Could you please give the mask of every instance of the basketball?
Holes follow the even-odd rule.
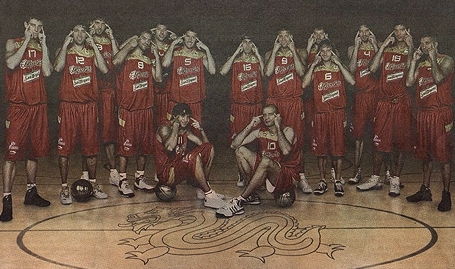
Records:
[[[83,179],[79,179],[74,182],[71,186],[71,193],[74,199],[79,202],[84,202],[88,201],[90,197],[91,197],[93,192],[93,188],[92,184],[88,181]]]
[[[164,185],[157,185],[155,188],[155,193],[159,200],[166,202],[172,201],[174,198],[176,194],[176,187],[171,187]]]
[[[294,202],[296,198],[295,192],[294,190],[290,190],[290,191],[279,194],[275,194],[274,196],[276,204],[280,207],[287,207],[291,206]]]

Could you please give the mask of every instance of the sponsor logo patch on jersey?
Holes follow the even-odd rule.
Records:
[[[39,78],[40,74],[40,70],[38,68],[38,70],[25,74],[23,74],[23,82],[25,83],[33,81]]]
[[[140,81],[142,82],[135,83],[133,86],[133,92],[134,92],[148,88],[148,81]]]
[[[387,76],[386,81],[389,82],[395,80],[397,80],[403,78],[404,74],[404,72],[397,72],[399,73],[395,73],[388,75]]]
[[[420,99],[422,99],[432,94],[437,93],[437,85],[434,85],[421,91],[420,92]]]
[[[285,77],[278,78],[276,79],[277,85],[280,85],[286,82],[294,79],[293,73],[291,73],[284,76]]]
[[[242,85],[241,86],[241,91],[244,92],[253,88],[257,87],[257,80],[253,80],[255,81],[252,81],[246,84]]]
[[[90,84],[91,82],[91,77],[89,76],[84,76],[73,80],[73,85],[74,87],[78,87],[83,85]]]
[[[181,86],[185,86],[193,83],[197,83],[197,76],[192,76],[194,77],[190,77],[183,79],[181,79],[179,85]]]
[[[339,90],[335,90],[333,91],[332,91],[326,94],[322,95],[322,102],[325,102],[330,100],[336,98],[340,97],[340,93]]]

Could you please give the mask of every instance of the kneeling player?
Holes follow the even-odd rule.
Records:
[[[177,103],[172,110],[172,117],[171,122],[160,127],[156,135],[156,154],[155,158],[157,173],[159,184],[174,187],[185,180],[196,180],[204,194],[197,196],[204,199],[204,206],[212,208],[220,208],[226,204],[222,199],[224,196],[213,191],[208,184],[207,179],[209,175],[214,155],[214,150],[199,122],[190,117],[192,113],[190,108],[187,104],[181,103]],[[201,135],[200,138],[192,132],[190,127],[196,128]],[[188,148],[194,143],[195,145],[194,149]]]
[[[225,206],[216,211],[218,216],[230,217],[244,213],[243,204],[260,204],[259,196],[254,192],[266,182],[267,190],[277,196],[286,192],[293,192],[294,187],[293,181],[299,179],[298,168],[300,160],[300,150],[295,146],[296,140],[294,130],[290,127],[285,127],[281,126],[282,119],[275,105],[270,104],[263,107],[263,115],[254,117],[248,125],[236,136],[231,145],[231,148],[235,149],[237,163],[240,173],[248,182],[248,184],[240,196],[234,198]],[[256,153],[245,146],[256,140],[258,143],[258,150]]]

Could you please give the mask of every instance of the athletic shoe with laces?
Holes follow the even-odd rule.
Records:
[[[313,191],[311,187],[306,179],[305,175],[302,173],[300,173],[300,180],[297,184],[297,186],[301,189],[304,194],[311,194]]]
[[[143,174],[135,179],[134,185],[134,189],[139,190],[141,190],[147,192],[154,192],[154,187],[146,183],[146,179]]]
[[[117,170],[113,170],[115,171],[110,171],[109,180],[109,182],[110,184],[115,186],[119,186],[120,178],[120,176]]]
[[[360,167],[358,170],[357,168],[356,175],[355,173],[354,177],[350,178],[348,181],[349,184],[356,184],[361,181],[362,175],[361,177],[361,172]]]
[[[334,187],[334,192],[335,196],[340,197],[342,197],[344,195],[344,191],[343,186],[341,182],[337,180],[336,182],[335,180]]]
[[[394,197],[396,197],[400,195],[400,181],[399,177],[395,176],[390,179],[390,183],[389,196]]]
[[[12,220],[12,198],[11,194],[4,196],[2,201],[3,203],[3,208],[2,212],[0,216],[0,221],[3,222],[7,222]]]
[[[240,172],[238,175],[238,179],[237,184],[236,182],[237,187],[243,187],[245,186],[245,182],[244,178],[240,175]]]
[[[245,199],[245,203],[251,205],[259,205],[261,202],[259,195],[256,193],[253,194],[249,196]]]
[[[326,181],[322,179],[319,183],[317,188],[315,189],[313,193],[316,195],[321,195],[328,191],[328,189]]]
[[[420,190],[414,194],[407,197],[406,196],[406,201],[415,203],[421,201],[432,201],[432,196],[430,188],[422,184]]]
[[[240,200],[236,198],[233,198],[230,202],[226,204],[222,207],[217,210],[216,211],[216,216],[219,217],[227,217],[225,218],[231,217],[234,215],[240,215],[244,213],[244,209]]]
[[[331,171],[331,181],[335,183],[336,179],[335,169],[332,166]],[[341,175],[340,180],[341,184],[344,185],[345,183],[345,181]]]
[[[62,205],[68,205],[73,203],[72,198],[70,194],[70,191],[68,186],[64,187],[62,187],[60,191],[60,201]]]
[[[451,209],[451,196],[450,192],[444,191],[442,191],[442,197],[441,201],[438,206],[438,210],[443,212],[446,211],[450,211]]]
[[[366,182],[357,186],[356,188],[359,192],[360,191],[378,190],[382,189],[382,185],[380,181],[380,177],[375,175],[372,175]]]
[[[126,197],[129,198],[134,197],[135,195],[133,191],[129,186],[127,179],[126,178],[121,180],[120,181],[118,186],[118,190],[121,195]]]
[[[25,195],[24,204],[27,205],[35,205],[39,207],[47,207],[51,204],[50,203],[49,201],[42,198],[37,192],[36,186],[33,186],[33,187],[27,190]]]
[[[205,195],[204,204],[204,206],[211,208],[218,209],[226,205],[226,202],[222,199],[220,197],[216,192],[212,190],[212,192],[208,194]]]
[[[92,181],[93,191],[92,196],[98,199],[104,199],[108,198],[108,195],[104,192],[102,190],[99,185],[93,182]]]

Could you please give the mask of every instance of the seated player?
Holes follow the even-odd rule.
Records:
[[[178,103],[173,107],[172,114],[172,118],[169,124],[162,125],[158,130],[156,134],[156,154],[155,159],[157,176],[159,180],[159,184],[174,187],[185,180],[195,180],[205,195],[198,195],[198,197],[204,198],[204,206],[217,209],[225,205],[224,196],[213,191],[208,184],[207,180],[209,176],[214,155],[214,150],[199,122],[191,117],[192,112],[189,106],[184,103]],[[201,134],[201,138],[192,131],[192,128],[196,129]],[[194,145],[193,149],[189,148]]]
[[[268,191],[276,196],[289,191],[294,192],[294,180],[298,181],[299,177],[300,149],[295,146],[296,140],[294,130],[290,127],[283,127],[281,124],[282,119],[275,104],[268,104],[263,109],[263,114],[252,118],[251,122],[235,137],[230,147],[235,149],[236,157],[238,168],[242,176],[247,179],[248,184],[243,191],[241,195],[233,199],[223,207],[216,211],[218,216],[226,217],[230,217],[244,213],[243,204],[260,204],[259,196],[254,192],[265,183]],[[258,150],[256,152],[246,147],[246,145],[254,141],[258,141]]]

